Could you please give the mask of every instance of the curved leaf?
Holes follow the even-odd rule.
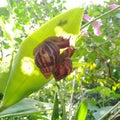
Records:
[[[45,39],[50,36],[56,36],[61,29],[65,32],[74,35],[79,33],[82,17],[83,13],[83,9],[79,8],[74,8],[62,14],[61,14],[54,18],[50,21],[45,24],[37,30],[31,35],[27,37],[21,45],[21,46],[17,54],[12,67],[9,78],[5,93],[2,106],[1,109],[1,111],[6,108],[17,102],[27,96],[33,92],[37,91],[39,89],[44,85],[50,81],[50,78],[49,80],[44,78],[44,77],[34,63],[33,49],[41,42]],[[59,31],[56,31],[56,28],[61,28],[57,30]]]
[[[28,98],[26,98],[13,105],[1,112],[0,113],[0,119],[1,117],[12,116],[23,115],[28,114],[37,113],[52,109],[53,105],[51,104],[42,102]],[[40,109],[41,108],[43,109]]]

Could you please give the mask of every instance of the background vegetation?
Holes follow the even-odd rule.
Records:
[[[120,10],[117,10],[101,18],[103,26],[100,28],[102,33],[100,36],[95,35],[93,32],[92,26],[89,26],[88,32],[88,36],[80,36],[75,46],[77,50],[72,57],[73,65],[73,72],[69,76],[62,80],[56,83],[54,80],[51,81],[42,88],[37,92],[30,95],[29,98],[31,98],[44,103],[48,105],[38,113],[32,113],[27,114],[26,112],[21,115],[15,114],[0,119],[9,120],[7,119],[15,120],[13,119],[21,120],[19,119],[31,120],[40,119],[46,120],[50,119],[55,120],[67,119],[72,120],[77,119],[84,120],[84,118],[87,120],[96,120],[101,119],[105,120],[112,119],[120,119],[119,116],[120,111],[119,107],[120,93],[120,23]],[[13,39],[14,45],[14,54],[18,51],[21,43],[26,37],[39,27],[52,18],[59,14],[65,10],[65,1],[57,0],[42,0],[39,2],[36,0],[8,0],[8,5],[0,8],[0,16],[4,22],[5,28],[7,27],[6,34],[0,26],[0,73],[9,71],[10,59],[12,59],[12,44],[11,39]],[[107,5],[114,4],[119,4],[120,6],[120,1],[111,0],[103,6],[91,5],[85,9],[85,13],[92,17],[96,17],[110,10]],[[82,24],[83,26],[86,22],[84,19]],[[0,97],[2,101],[2,95],[0,92]],[[3,82],[0,86],[2,89]],[[82,115],[82,119],[78,117]]]

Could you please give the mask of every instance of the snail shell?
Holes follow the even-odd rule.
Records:
[[[56,64],[56,63],[58,60],[60,52],[58,46],[57,46],[51,41],[45,41],[44,43],[40,44],[36,52],[35,53],[35,59],[34,59],[36,64],[39,68],[40,70],[46,78],[49,78],[51,74],[51,73],[53,70]]]
[[[57,65],[54,70],[53,73],[54,77],[57,81],[64,78],[68,75],[69,75],[72,70],[72,62],[70,58],[68,57],[64,59],[63,62],[62,62],[58,64]]]

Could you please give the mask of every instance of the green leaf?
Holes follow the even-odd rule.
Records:
[[[110,50],[109,49],[104,47],[103,49],[103,47],[99,47],[103,54],[104,55],[110,58],[111,57]]]
[[[58,106],[59,104],[57,94],[56,92],[54,100],[54,105],[53,112],[51,120],[55,120],[59,119],[59,107]]]
[[[36,66],[34,62],[33,50],[39,43],[43,42],[45,38],[52,36],[56,36],[60,31],[58,30],[61,30],[65,32],[70,34],[77,35],[79,32],[83,14],[83,9],[79,8],[75,8],[57,16],[50,21],[45,24],[24,40],[16,56],[13,64],[12,67],[8,81],[7,88],[6,86],[6,91],[4,97],[2,106],[0,109],[0,111],[14,104],[19,101],[25,97],[38,90],[51,80],[51,78],[47,80],[42,74]],[[61,29],[57,29],[58,31],[55,29],[59,27]]]
[[[88,110],[86,100],[85,100],[81,102],[78,108],[77,115],[76,116],[76,120],[86,120],[87,112]]]
[[[1,117],[12,116],[23,115],[28,114],[37,113],[52,109],[53,105],[51,104],[46,103],[37,101],[38,100],[34,100],[29,98],[26,98],[22,100],[8,108],[1,112],[0,113],[0,119]]]

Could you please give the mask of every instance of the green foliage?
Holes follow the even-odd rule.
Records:
[[[25,112],[23,109],[19,109],[20,107],[25,105],[24,98],[20,103],[22,104],[17,103],[12,106],[7,108],[6,111],[12,110],[10,117],[5,117],[2,119],[23,119],[25,118],[30,120],[37,119],[49,120],[49,118],[56,119],[68,120],[82,119],[91,120],[106,119],[104,120],[113,119],[119,119],[119,115],[120,85],[120,33],[120,24],[119,9],[104,16],[100,18],[102,21],[102,27],[100,28],[102,33],[100,36],[96,36],[91,25],[89,25],[88,31],[88,36],[79,36],[77,39],[75,44],[76,50],[72,57],[73,65],[73,72],[67,77],[56,84],[55,81],[49,81],[52,77],[44,83],[50,82],[43,87],[37,92],[33,92],[39,89],[43,84],[45,79],[39,71],[38,79],[36,81],[36,77],[26,77],[29,82],[25,83],[23,79],[27,75],[19,74],[18,73],[20,66],[20,61],[24,56],[28,56],[32,59],[32,63],[34,64],[32,52],[34,47],[39,43],[49,36],[55,35],[57,34],[53,30],[58,23],[66,33],[78,34],[79,30],[80,22],[78,20],[81,15],[81,11],[74,16],[76,17],[71,17],[72,10],[69,15],[64,14],[62,17],[52,18],[59,14],[65,9],[64,5],[65,1],[56,0],[49,0],[51,1],[43,0],[37,3],[37,0],[28,0],[24,1],[12,0],[8,0],[10,6],[6,6],[0,9],[0,16],[3,21],[3,25],[0,29],[0,94],[1,104],[3,101],[3,95],[5,95],[4,104],[9,104],[9,100],[14,102],[21,99],[27,95],[31,98],[28,102],[25,107]],[[90,5],[85,9],[85,13],[92,17],[97,17],[109,11],[108,5],[115,4],[119,4],[120,6],[120,1],[109,0],[104,6],[98,5]],[[9,84],[7,88],[6,95],[4,94],[10,70],[11,69],[10,62],[12,62],[12,53],[13,49],[15,56],[19,49],[16,59],[16,66],[14,70],[12,69],[14,75],[14,79],[11,74],[11,76]],[[8,112],[2,111],[0,114],[2,116],[9,116]],[[9,22],[12,25],[11,29],[2,29],[7,26]],[[30,34],[39,27],[42,26],[32,35],[28,35]],[[36,109],[35,105],[36,103],[40,103],[40,106]],[[41,106],[47,103],[48,106],[45,106],[43,110]],[[20,95],[20,91],[27,91],[22,95]],[[51,17],[53,22],[44,23],[51,19]],[[31,87],[30,83],[32,83],[35,88]],[[70,20],[70,22],[66,22],[66,18]],[[87,22],[83,20],[83,26]],[[35,66],[33,67],[38,71],[37,67]],[[17,99],[14,101],[11,97],[15,98]],[[23,43],[23,41],[27,36],[27,38]],[[14,46],[12,46],[12,42],[14,42]],[[34,82],[30,82],[33,78]],[[34,106],[29,107],[30,104]],[[12,116],[17,115],[16,118]],[[20,87],[16,87],[19,84]],[[18,81],[17,84],[16,77]],[[12,91],[13,86],[15,86]],[[38,112],[34,111],[38,110]],[[16,91],[17,95],[15,93]]]
[[[119,26],[120,19],[116,16],[119,12],[119,10],[116,10],[116,11],[101,18],[102,20],[103,25],[101,28],[102,34],[101,36],[97,36],[93,34],[93,31],[90,26],[88,30],[89,37],[85,36],[86,37],[82,36],[76,45],[79,49],[77,54],[76,52],[76,60],[80,61],[81,60],[77,57],[79,56],[83,58],[84,60],[85,61],[79,63],[84,65],[78,69],[82,69],[79,73],[82,79],[83,76],[82,86],[84,86],[85,91],[84,95],[88,98],[89,103],[93,106],[94,105],[99,107],[100,108],[97,112],[90,110],[90,114],[92,114],[96,120],[97,120],[111,108],[111,106],[116,104],[119,100],[120,99],[119,95],[120,83],[119,85],[120,79],[120,60],[120,48],[119,50],[120,35],[118,34],[120,30],[119,31],[120,24]],[[100,15],[100,14],[108,11],[108,8],[104,9],[101,5],[100,7],[95,6],[91,6],[87,11],[87,12],[91,17]],[[100,113],[101,110],[103,113],[101,116]],[[112,5],[112,2],[108,3]],[[80,54],[79,51],[83,51]],[[90,117],[88,113],[88,117],[87,119]],[[93,11],[97,11],[97,13],[95,12]]]

